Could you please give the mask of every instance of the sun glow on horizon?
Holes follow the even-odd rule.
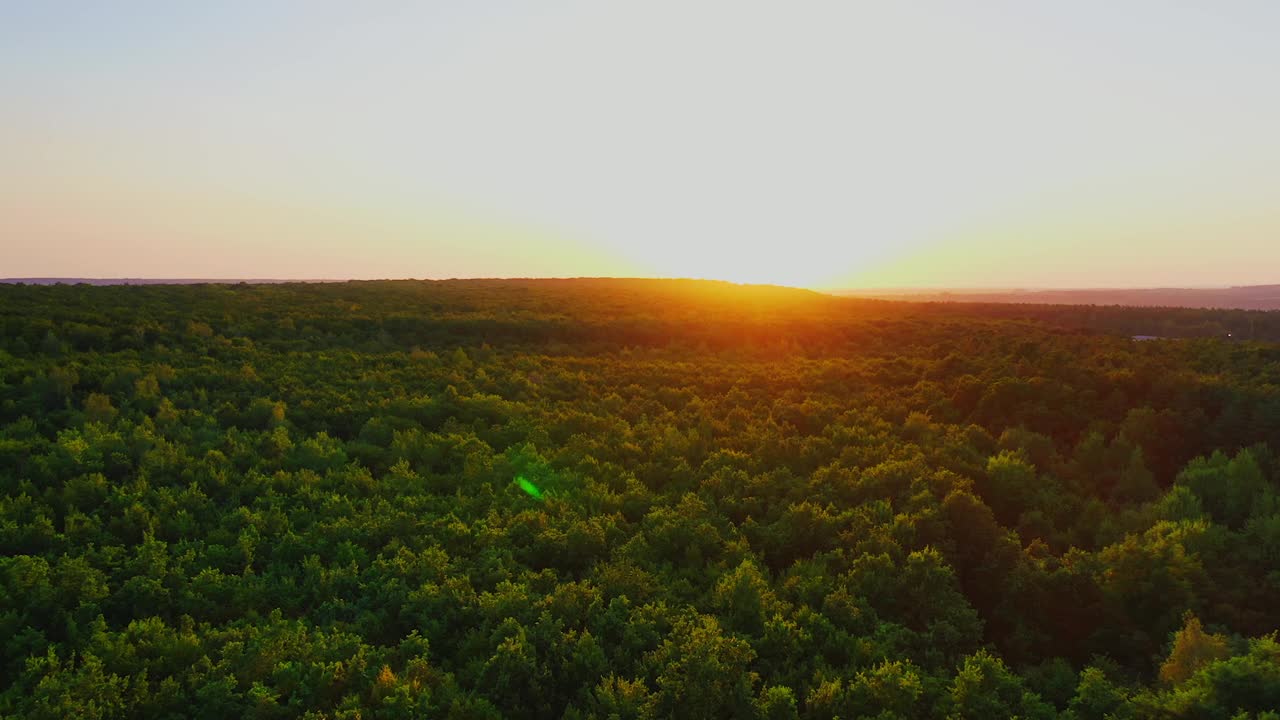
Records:
[[[577,1],[478,8],[274,2],[136,8],[19,6],[0,8],[0,87],[10,101],[0,148],[0,233],[7,247],[0,276],[323,277],[667,276],[828,288],[868,285],[1121,285],[1267,282],[1280,264],[1280,95],[1262,92],[1280,55],[1266,30],[1280,20],[1280,7],[1242,2],[1201,9],[1156,3],[1039,5],[999,1],[978,6],[818,3],[792,7],[750,2],[597,4]]]

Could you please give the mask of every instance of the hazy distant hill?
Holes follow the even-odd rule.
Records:
[[[126,285],[182,285],[205,284],[267,284],[333,282],[333,280],[315,279],[282,279],[260,278],[247,279],[187,278],[77,278],[55,277],[30,277],[26,278],[0,278],[0,283],[39,285],[74,284],[83,284],[99,286]]]
[[[896,289],[853,289],[834,291],[833,295],[916,302],[993,303],[1074,305],[1100,305],[1260,310],[1280,310],[1280,284],[1219,288],[1052,289],[1038,290],[1019,289],[997,290],[954,289],[946,290]],[[37,285],[80,284],[99,286],[124,285],[266,284],[344,282],[324,279],[285,279],[263,278],[226,279],[210,278],[97,278],[30,277],[0,279],[0,283]],[[628,281],[623,279],[577,278],[572,281],[580,286],[591,281],[606,281],[625,285]],[[791,295],[788,291],[805,292],[773,286],[772,292],[780,296]],[[720,286],[731,289],[735,284],[710,282],[705,287]],[[690,281],[674,281],[669,289],[675,289]],[[755,286],[759,290],[767,286]]]
[[[852,290],[840,291],[835,294],[862,297],[929,302],[1008,303],[1092,305],[1113,305],[1264,310],[1280,310],[1280,284],[1199,289],[1187,288],[1015,290],[949,290],[937,291],[915,290]]]

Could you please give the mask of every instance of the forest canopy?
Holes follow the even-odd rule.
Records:
[[[1279,718],[1280,684],[1280,344],[1280,313],[1182,309],[897,303],[710,282],[583,279],[365,282],[279,285],[0,286],[0,715],[7,717],[504,718]]]

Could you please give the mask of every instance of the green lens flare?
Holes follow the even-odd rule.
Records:
[[[515,480],[515,482],[522,490],[535,499],[542,500],[542,491],[535,485],[524,477],[519,475]]]

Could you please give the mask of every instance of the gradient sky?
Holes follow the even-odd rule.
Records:
[[[1280,2],[1080,1],[1064,2],[391,2],[67,2],[0,2],[0,276],[329,278],[625,275],[703,277],[812,286],[1147,286],[1280,283]]]

